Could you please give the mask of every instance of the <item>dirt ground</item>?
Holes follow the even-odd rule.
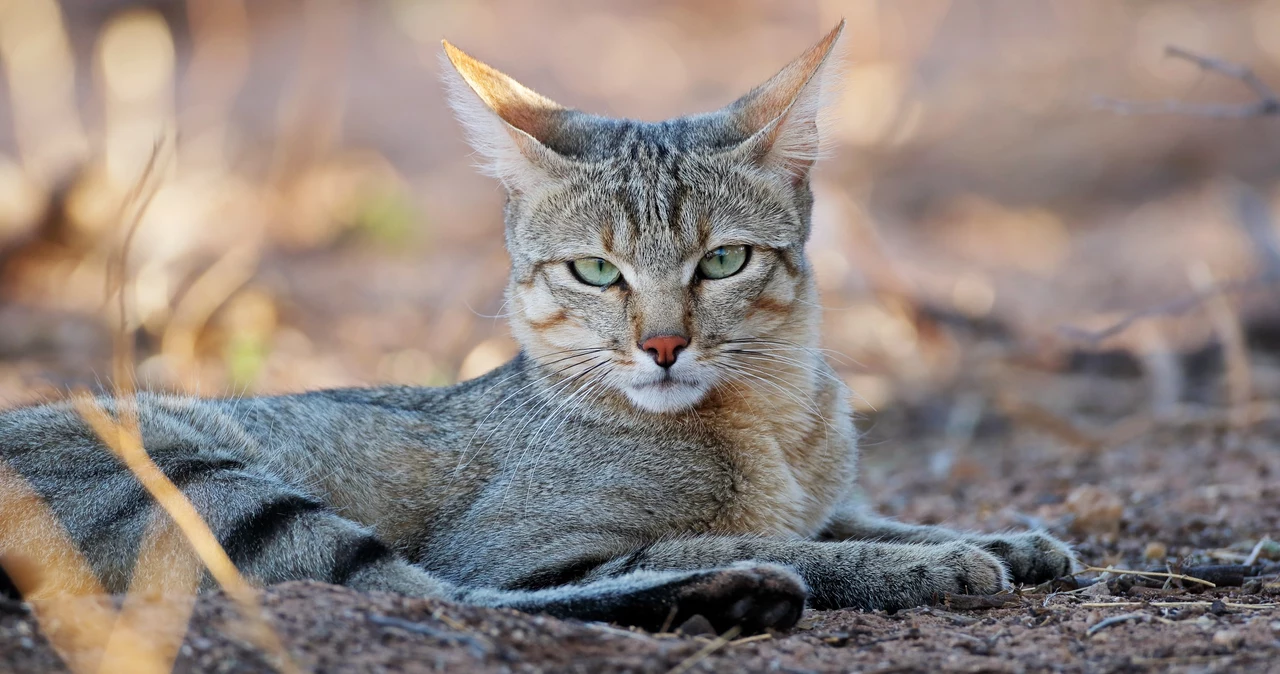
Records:
[[[1223,587],[1209,588],[1190,581],[1093,573],[984,602],[971,597],[945,597],[938,605],[899,612],[807,611],[798,627],[786,633],[727,640],[699,632],[696,622],[664,634],[637,633],[607,626],[384,595],[368,595],[322,584],[292,583],[269,589],[265,609],[290,654],[305,671],[452,672],[906,672],[1126,671],[1280,672],[1280,547],[1257,541],[1280,530],[1280,422],[1263,420],[1244,433],[1226,431],[1215,418],[1176,423],[1151,423],[1137,439],[1115,447],[1078,447],[1023,424],[1003,427],[998,419],[983,420],[972,443],[926,461],[912,448],[926,441],[912,435],[900,442],[869,437],[864,482],[880,510],[908,519],[984,529],[1039,525],[1075,542],[1085,565],[1191,573],[1217,580]],[[245,635],[244,618],[223,594],[199,598],[174,671],[266,672],[273,667]],[[6,671],[54,671],[63,668],[26,605],[0,603],[0,668]],[[1088,375],[1058,375],[1052,382],[1079,395],[1124,389],[1126,381]],[[153,600],[148,619],[169,620],[165,601]]]

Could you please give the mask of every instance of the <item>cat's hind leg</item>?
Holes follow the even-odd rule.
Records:
[[[293,580],[316,580],[363,590],[382,591],[589,620],[601,620],[653,629],[700,613],[721,630],[737,624],[748,632],[793,626],[805,604],[806,590],[802,581],[791,571],[764,564],[689,571],[635,571],[599,581],[549,589],[497,590],[459,587],[408,562],[365,526],[346,518],[309,492],[249,463],[238,454],[187,438],[163,438],[152,443],[151,460],[190,502],[240,572],[254,584],[266,585]],[[166,569],[186,568],[172,578],[203,578],[204,588],[213,584],[184,537],[138,480],[76,420],[65,416],[51,419],[65,424],[60,433],[45,433],[50,443],[0,445],[0,513],[19,513],[36,501],[53,515],[107,593],[124,593],[143,565],[136,564],[143,547],[162,540],[173,544],[164,557]],[[23,534],[24,527],[41,526],[36,519],[10,518],[15,526],[0,532],[0,555],[20,555],[38,567],[52,563],[52,551],[29,544],[37,538]],[[0,593],[16,598],[19,589],[6,574],[0,574]],[[40,594],[57,594],[75,589],[41,585],[34,590]]]

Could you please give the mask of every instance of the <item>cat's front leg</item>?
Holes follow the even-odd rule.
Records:
[[[1038,531],[996,534],[983,534],[959,531],[937,526],[907,524],[873,514],[860,505],[853,504],[838,511],[827,524],[819,537],[824,540],[842,541],[853,540],[935,544],[960,541],[977,546],[997,556],[1007,565],[1012,582],[1022,584],[1037,584],[1070,574],[1076,566],[1075,555],[1069,545],[1047,533]]]
[[[702,536],[658,541],[611,560],[589,571],[587,580],[624,575],[638,569],[666,571],[715,568],[739,562],[764,562],[784,565],[797,571],[809,589],[811,606],[822,609],[847,608],[896,610],[933,602],[948,593],[989,594],[1005,589],[1008,580],[1004,565],[996,556],[972,544],[954,542],[934,545],[869,542],[826,542],[731,536]]]

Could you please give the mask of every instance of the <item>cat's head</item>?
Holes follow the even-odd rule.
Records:
[[[662,413],[694,408],[716,387],[771,381],[770,363],[810,363],[817,330],[816,296],[804,246],[809,234],[812,202],[808,172],[820,153],[819,116],[830,90],[832,52],[844,22],[769,80],[719,111],[653,123],[605,118],[565,108],[445,43],[445,52],[454,69],[445,68],[452,103],[486,169],[507,188],[506,243],[513,263],[507,293],[513,332],[528,356],[561,375],[554,379],[588,397],[589,391],[622,393],[638,409]]]

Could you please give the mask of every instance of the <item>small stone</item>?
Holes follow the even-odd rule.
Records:
[[[1080,535],[1095,534],[1115,535],[1119,532],[1120,522],[1123,515],[1124,505],[1122,499],[1110,490],[1093,485],[1081,485],[1070,492],[1064,504],[1074,517],[1070,526],[1073,532]]]
[[[717,633],[714,627],[707,618],[700,614],[696,614],[685,621],[674,631],[684,636],[715,636]]]
[[[1147,544],[1144,550],[1143,555],[1145,559],[1153,561],[1162,561],[1168,556],[1168,548],[1163,542],[1153,541]]]
[[[1106,597],[1113,596],[1106,582],[1096,582],[1084,589],[1082,594],[1092,597]]]
[[[1280,620],[1272,621],[1269,626],[1272,631],[1276,632],[1280,632]]]
[[[1214,633],[1211,641],[1216,645],[1235,650],[1244,642],[1244,636],[1240,631],[1229,629],[1221,630]]]

